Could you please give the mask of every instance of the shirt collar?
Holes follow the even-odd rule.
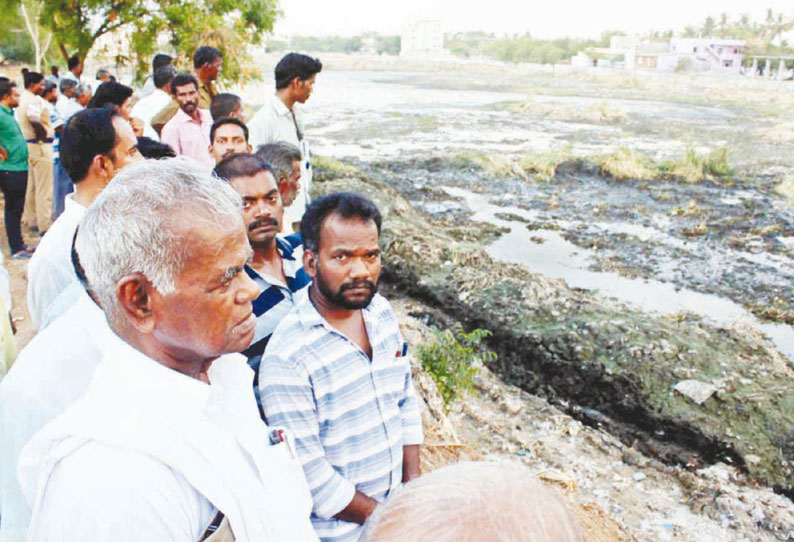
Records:
[[[196,122],[180,108],[177,111],[174,118],[181,124],[194,123]],[[204,124],[208,122],[207,116],[209,113],[199,108],[198,110],[199,112],[200,124]]]
[[[6,114],[10,114],[13,115],[13,110],[10,108],[1,104],[0,105],[0,111],[2,111],[6,113]]]
[[[282,260],[295,261],[294,252],[292,246],[280,235],[276,235],[276,248]],[[266,279],[261,275],[257,271],[247,264],[243,265],[247,275],[252,279],[261,278]],[[285,268],[285,276],[287,270]]]
[[[164,411],[164,415],[189,415],[193,417],[203,410],[210,396],[211,386],[165,366],[136,349],[115,334],[111,332],[101,347],[103,352],[103,364],[107,362],[107,368],[115,373],[125,384],[125,389],[135,395],[146,398],[146,404],[151,408]]]
[[[291,116],[291,112],[281,100],[276,93],[271,96],[271,105],[278,115],[287,116]]]
[[[77,202],[74,198],[74,193],[69,194],[65,197],[64,210],[68,210],[70,212],[76,212],[82,214],[86,214],[87,208]]]
[[[306,295],[296,301],[296,306],[301,324],[306,329],[317,326],[321,326],[327,329],[338,333],[318,311],[310,299],[309,290],[315,286],[312,283],[306,290]],[[368,306],[362,309],[364,319],[368,320],[368,314],[374,302],[375,296]]]

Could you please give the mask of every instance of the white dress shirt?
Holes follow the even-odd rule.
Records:
[[[136,103],[131,112],[131,117],[141,119],[144,123],[144,136],[148,137],[156,141],[160,141],[160,137],[151,125],[152,118],[164,108],[171,100],[171,96],[163,90],[155,88],[152,92],[144,97]]]
[[[83,106],[80,105],[75,98],[70,98],[61,94],[58,98],[56,105],[56,108],[62,120],[65,122],[74,114],[83,109]]]
[[[28,287],[27,292],[28,308],[35,328],[39,329],[44,321],[47,308],[69,284],[77,280],[71,260],[71,251],[74,234],[87,209],[75,201],[72,193],[66,197],[64,211],[45,234],[28,264]]]
[[[32,439],[20,454],[18,473],[20,485],[33,510],[27,539],[42,542],[85,540],[196,542],[218,508],[226,515],[237,542],[301,542],[318,540],[309,520],[312,503],[302,469],[285,441],[271,446],[268,427],[260,420],[252,388],[253,374],[242,355],[232,354],[215,359],[209,371],[210,385],[163,366],[114,336],[102,345],[103,358],[85,395]]]
[[[21,352],[7,375],[0,383],[0,508],[3,517],[0,523],[0,539],[4,542],[24,542],[30,515],[30,509],[20,489],[16,474],[17,459],[21,450],[34,434],[64,411],[86,391],[101,356],[98,344],[110,331],[103,312],[83,291],[75,305],[35,337]]]
[[[289,224],[300,221],[310,200],[312,173],[309,150],[302,119],[302,115],[297,104],[293,105],[295,121],[290,111],[277,95],[271,94],[263,106],[254,116],[248,124],[250,134],[249,141],[255,151],[259,145],[282,141],[290,143],[298,147],[301,152],[301,172],[300,187],[293,203],[289,206],[284,208],[284,224]],[[304,139],[299,141],[295,124],[296,120]]]

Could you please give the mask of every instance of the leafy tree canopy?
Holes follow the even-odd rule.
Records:
[[[278,14],[277,0],[46,0],[39,22],[52,31],[64,59],[75,53],[84,59],[100,37],[114,31],[125,32],[129,37],[129,57],[122,60],[135,61],[139,76],[149,72],[151,56],[160,48],[158,40],[165,36],[177,55],[177,65],[192,69],[192,52],[201,45],[212,45],[224,52],[224,65],[221,77],[230,80],[248,80],[261,75],[251,62],[247,46],[261,43],[262,34],[271,30]],[[0,8],[6,9],[15,6],[21,0],[0,0]]]

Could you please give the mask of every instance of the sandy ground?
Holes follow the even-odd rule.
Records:
[[[2,227],[0,237],[2,248],[3,264],[9,274],[9,282],[13,305],[11,312],[16,331],[15,337],[18,350],[22,349],[33,337],[35,333],[27,308],[27,265],[29,260],[16,260],[10,258],[9,249],[4,227]],[[36,246],[41,238],[35,233],[29,231],[23,226],[23,237],[29,245]],[[4,200],[0,200],[0,213],[4,212]]]

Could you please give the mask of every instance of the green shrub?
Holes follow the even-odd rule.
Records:
[[[465,333],[459,323],[451,330],[434,330],[435,340],[431,345],[423,344],[418,346],[418,357],[421,361],[424,370],[428,372],[435,382],[443,399],[446,409],[460,394],[473,391],[473,378],[479,371],[478,363],[486,363],[494,360],[497,356],[488,350],[481,344],[483,339],[491,334],[489,330],[476,329],[469,333]]]

